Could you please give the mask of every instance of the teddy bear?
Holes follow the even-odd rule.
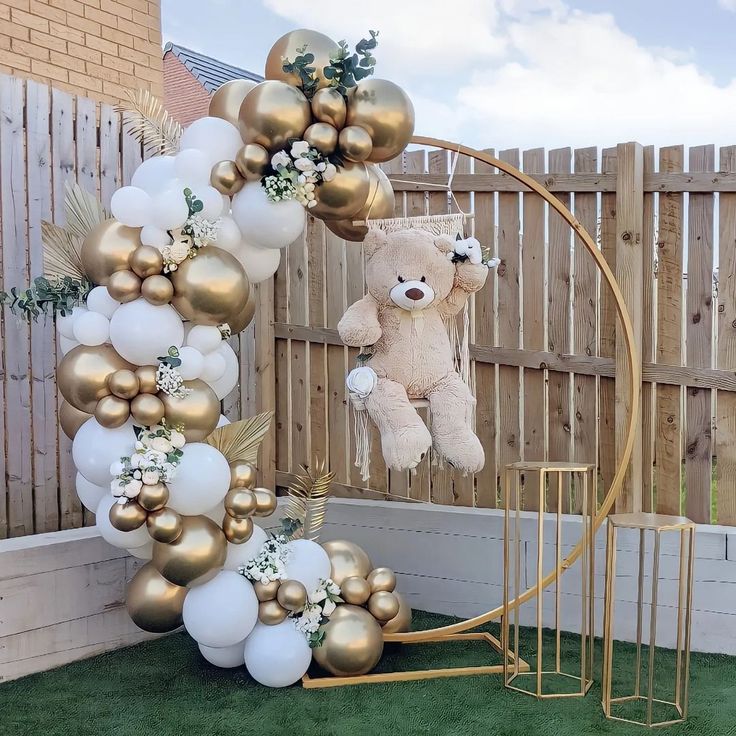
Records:
[[[485,459],[482,445],[470,426],[475,399],[457,372],[446,323],[462,310],[470,295],[483,287],[488,273],[488,265],[481,262],[479,245],[445,236],[438,236],[421,229],[409,229],[388,233],[379,229],[370,229],[364,240],[365,269],[367,294],[349,307],[339,322],[338,332],[344,344],[354,347],[373,346],[366,366],[371,369],[368,385],[359,390],[362,403],[380,433],[383,456],[389,468],[400,471],[415,468],[432,446],[452,466],[465,473],[479,472]],[[428,429],[411,403],[411,399],[428,399],[432,420]]]

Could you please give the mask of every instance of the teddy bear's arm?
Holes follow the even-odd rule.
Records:
[[[439,308],[444,315],[451,316],[460,312],[468,299],[469,295],[481,289],[485,283],[488,273],[487,265],[464,262],[457,265],[453,288],[446,299]]]
[[[366,295],[360,300],[351,305],[340,320],[337,327],[338,332],[343,342],[347,345],[353,347],[369,346],[374,344],[380,339],[382,332],[378,317],[378,304],[370,295]]]

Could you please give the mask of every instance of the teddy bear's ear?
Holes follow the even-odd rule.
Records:
[[[455,244],[450,235],[442,235],[435,238],[434,241],[435,246],[444,254],[451,253],[454,251]]]
[[[369,228],[363,242],[364,253],[367,258],[371,258],[377,251],[387,243],[387,233],[383,230],[379,228]]]

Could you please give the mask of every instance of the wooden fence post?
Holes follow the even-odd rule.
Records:
[[[275,410],[275,357],[274,316],[274,281],[270,279],[256,286],[255,350],[256,392],[256,405],[258,413]],[[259,468],[260,482],[265,488],[275,489],[275,445],[276,417],[274,416],[270,431],[264,436],[260,449]]]

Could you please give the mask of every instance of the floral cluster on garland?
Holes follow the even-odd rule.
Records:
[[[344,602],[340,596],[341,591],[339,587],[333,580],[328,578],[320,581],[320,585],[314,593],[310,595],[306,606],[300,611],[292,613],[296,628],[305,635],[311,648],[320,647],[326,633],[322,627],[328,620],[338,603]]]
[[[239,568],[239,572],[253,582],[258,582],[265,584],[281,579],[285,576],[286,563],[289,557],[288,540],[285,535],[276,535],[267,540],[263,545],[258,555],[251,560],[246,566]]]
[[[280,151],[273,155],[271,162],[272,173],[265,176],[262,180],[268,199],[275,202],[294,199],[304,206],[310,208],[316,206],[315,187],[321,183],[333,180],[337,172],[337,166],[326,156],[303,140],[292,141],[289,151]]]
[[[163,273],[169,273],[174,272],[185,259],[195,257],[199,249],[213,243],[217,240],[217,236],[220,219],[214,221],[204,218],[198,214],[204,207],[203,202],[194,195],[191,189],[185,188],[183,192],[189,211],[188,218],[179,230],[168,232],[172,239],[172,243],[163,247],[162,252],[164,263]]]
[[[156,375],[156,385],[159,390],[174,398],[183,399],[192,390],[186,388],[184,384],[184,379],[178,369],[181,364],[181,360],[178,349],[174,346],[171,346],[168,351],[168,355],[158,357],[159,363]]]

